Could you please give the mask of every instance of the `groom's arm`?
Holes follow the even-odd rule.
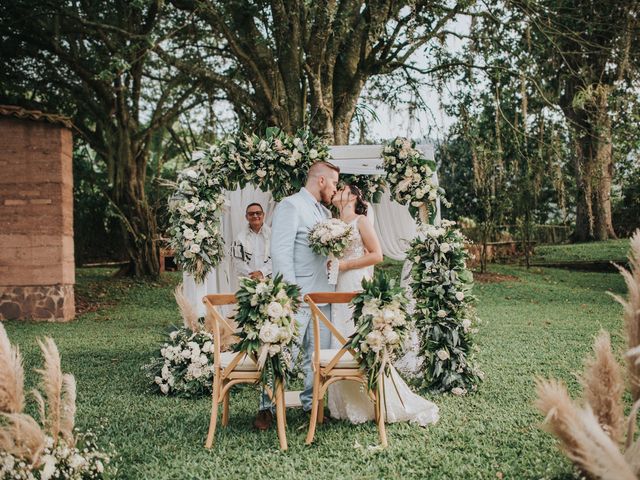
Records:
[[[274,275],[280,273],[282,274],[285,281],[295,284],[296,280],[294,265],[294,248],[298,225],[298,217],[295,206],[285,199],[276,208],[272,222],[271,243],[271,258]]]

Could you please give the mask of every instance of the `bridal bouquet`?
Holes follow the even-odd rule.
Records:
[[[235,351],[242,352],[257,359],[257,364],[262,370],[262,382],[273,386],[274,380],[283,381],[289,377],[293,369],[293,364],[291,350],[298,336],[298,327],[294,315],[300,307],[300,291],[298,286],[285,282],[280,273],[274,277],[260,279],[242,278],[236,295],[238,306],[235,320],[239,328],[237,334],[239,341],[235,346]]]
[[[329,260],[336,260],[342,257],[352,238],[353,230],[352,226],[347,224],[339,219],[330,219],[317,223],[310,231],[308,237],[310,247],[314,253],[329,257]],[[338,261],[332,261],[329,273],[329,284],[337,284],[338,266]]]
[[[388,278],[384,272],[376,272],[372,280],[363,279],[362,284],[363,291],[350,302],[354,307],[353,317],[356,325],[356,331],[350,338],[347,347],[355,350],[357,360],[366,368],[369,389],[374,390],[381,374],[387,373],[393,360],[401,350],[409,327],[409,323],[406,308],[408,301],[402,288],[395,286],[395,281]]]

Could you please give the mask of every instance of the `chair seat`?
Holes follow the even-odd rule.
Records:
[[[249,357],[245,355],[242,359],[236,366],[234,370],[241,371],[258,371],[258,367],[256,363]],[[237,352],[222,352],[220,357],[221,361],[221,366],[223,369],[230,365],[233,360],[239,353]]]
[[[333,368],[358,368],[359,366],[358,362],[354,358],[352,354],[347,350],[340,358],[338,362]],[[337,349],[321,349],[320,352],[320,366],[327,366],[335,356],[341,350]]]

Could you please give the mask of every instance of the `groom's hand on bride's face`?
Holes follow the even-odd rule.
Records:
[[[264,278],[264,276],[262,272],[260,271],[254,271],[249,274],[250,278],[255,280]]]

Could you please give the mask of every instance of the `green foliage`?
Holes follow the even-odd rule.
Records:
[[[477,330],[476,325],[478,321],[472,304],[474,300],[471,294],[473,276],[466,266],[468,255],[464,245],[465,237],[450,222],[444,221],[441,227],[426,226],[412,242],[406,256],[413,262],[411,273],[412,280],[410,284],[415,302],[414,317],[421,341],[421,353],[424,358],[424,371],[423,386],[441,392],[451,392],[461,395],[470,390],[475,391],[484,374],[474,363],[474,354],[473,335]]]

